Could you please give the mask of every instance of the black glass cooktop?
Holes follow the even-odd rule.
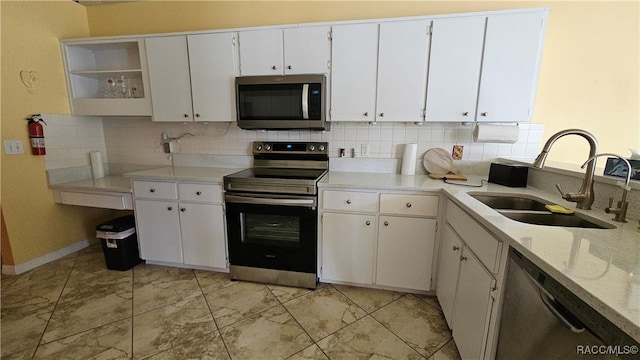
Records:
[[[325,169],[309,169],[275,168],[251,168],[239,172],[228,175],[225,177],[233,179],[249,179],[253,178],[258,179],[275,179],[298,180],[315,180],[321,177],[327,170]]]

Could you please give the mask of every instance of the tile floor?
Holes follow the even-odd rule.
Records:
[[[327,284],[320,284],[315,291],[303,289],[228,280],[228,274],[141,264],[125,272],[106,270],[101,247],[93,246],[18,276],[3,276],[1,283],[1,359],[335,359],[459,359],[459,355],[435,298],[394,292]]]

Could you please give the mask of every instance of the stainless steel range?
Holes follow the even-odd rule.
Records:
[[[224,177],[227,230],[229,247],[230,279],[245,280],[309,288],[315,288],[317,281],[317,182],[328,170],[328,147],[326,142],[254,142],[253,147],[254,167]]]

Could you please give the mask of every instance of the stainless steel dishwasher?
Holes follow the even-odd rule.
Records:
[[[631,358],[638,359],[638,343],[583,301],[541,270],[516,250],[510,247],[509,260],[496,359],[572,359],[579,358],[600,359]]]

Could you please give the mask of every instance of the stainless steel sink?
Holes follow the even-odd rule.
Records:
[[[476,194],[471,194],[471,196],[488,206],[494,209],[523,210],[527,210],[548,211],[545,207],[548,203],[537,200],[536,199],[519,196],[507,195],[498,195]]]
[[[538,225],[585,228],[606,229],[614,229],[615,226],[596,220],[590,220],[580,217],[575,214],[560,214],[548,212],[544,213],[540,212],[512,211],[498,211],[504,216],[516,221]]]
[[[509,194],[470,193],[469,195],[491,208],[496,210],[504,216],[513,220],[525,223],[537,225],[602,229],[616,229],[614,225],[595,219],[579,213],[565,214],[552,213],[545,206],[552,203],[546,201],[529,195]]]

